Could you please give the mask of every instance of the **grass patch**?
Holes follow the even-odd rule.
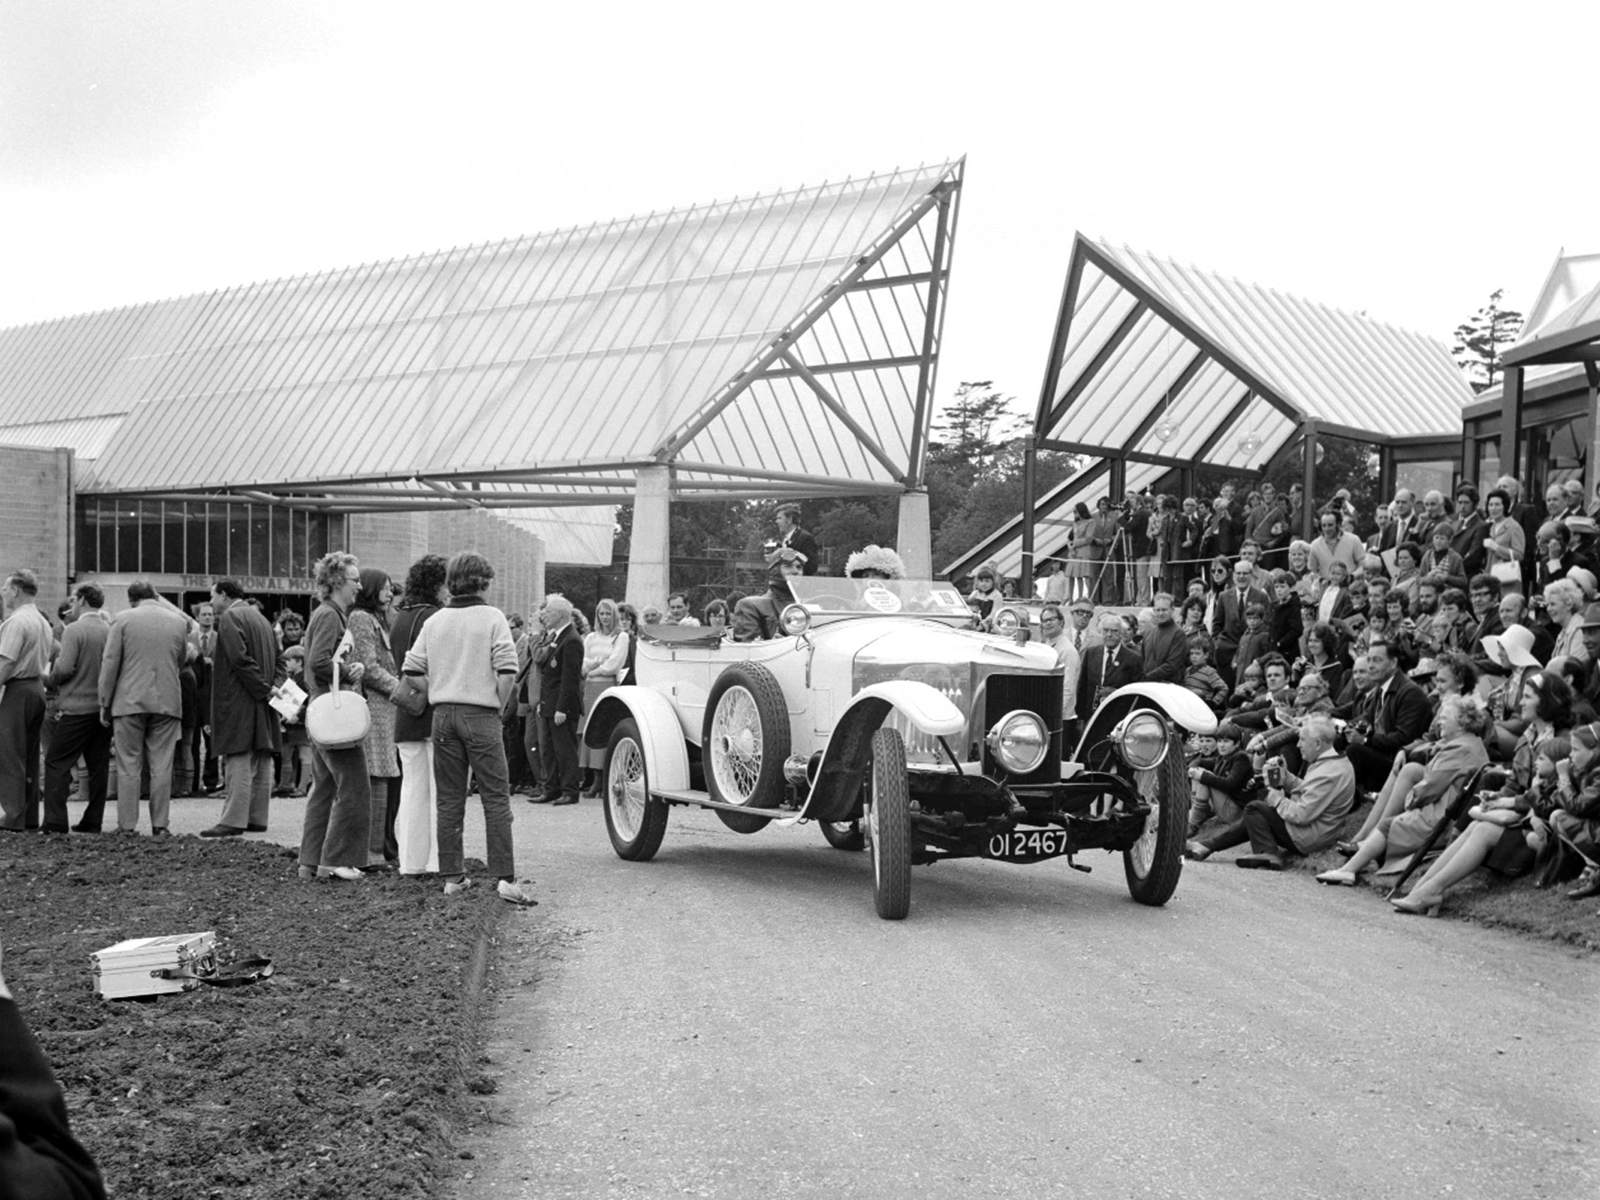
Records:
[[[489,1087],[480,1070],[487,950],[498,923],[511,911],[486,888],[447,901],[436,882],[380,876],[359,884],[296,881],[294,852],[262,843],[106,836],[61,838],[9,834],[0,843],[0,922],[6,978],[64,1088],[75,1133],[96,1158],[111,1195],[124,1198],[228,1197],[232,1200],[431,1196],[453,1152],[453,1134],[471,1112],[469,1094]],[[274,978],[236,989],[205,989],[143,1001],[102,1001],[94,993],[88,955],[124,938],[215,929],[223,960],[264,954],[275,962]]]

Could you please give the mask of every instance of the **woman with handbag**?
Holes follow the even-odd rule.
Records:
[[[1353,886],[1366,866],[1383,859],[1388,870],[1399,870],[1424,844],[1466,781],[1489,760],[1483,739],[1489,727],[1488,715],[1474,696],[1455,694],[1444,699],[1439,712],[1439,740],[1420,753],[1426,763],[1416,781],[1404,789],[1388,787],[1373,808],[1380,816],[1359,840],[1356,850],[1343,866],[1323,872],[1315,877],[1321,883]],[[1391,775],[1391,786],[1399,776]]]
[[[361,586],[348,619],[353,643],[353,660],[363,665],[362,688],[368,704],[370,724],[364,741],[372,808],[369,826],[368,869],[391,870],[398,858],[395,830],[399,799],[400,767],[396,749],[395,726],[396,709],[392,699],[399,682],[389,638],[389,612],[394,590],[388,573],[368,567],[360,571]]]
[[[394,739],[401,770],[401,788],[394,829],[399,874],[414,876],[438,873],[438,855],[434,835],[437,813],[434,782],[434,757],[431,731],[432,709],[428,702],[426,676],[406,676],[401,673],[405,656],[417,639],[423,624],[445,604],[446,559],[439,555],[426,555],[411,565],[389,637],[395,672],[402,681],[395,695]]]
[[[1530,719],[1513,759],[1511,780],[1501,795],[1487,798],[1467,811],[1471,823],[1443,852],[1404,899],[1390,899],[1396,910],[1407,914],[1436,916],[1447,889],[1484,865],[1507,877],[1526,873],[1549,841],[1546,815],[1535,810],[1552,807],[1545,798],[1547,789],[1536,781],[1536,762],[1540,755],[1553,759],[1549,744],[1552,738],[1571,736],[1570,773],[1575,781],[1585,775],[1593,763],[1600,736],[1591,724],[1570,732],[1573,692],[1560,677],[1545,671],[1534,678],[1524,701],[1524,712]]]
[[[1487,571],[1504,585],[1520,585],[1522,577],[1522,561],[1526,553],[1526,535],[1520,523],[1511,514],[1512,504],[1509,493],[1497,487],[1489,493],[1484,503],[1490,530],[1482,543],[1485,550]]]
[[[341,665],[353,647],[346,621],[361,585],[359,565],[354,555],[335,551],[324,556],[314,567],[314,580],[320,603],[312,614],[304,638],[306,653],[307,727],[312,741],[312,782],[305,809],[299,858],[299,877],[358,881],[364,878],[361,868],[367,863],[371,800],[365,752],[359,738],[354,744],[332,745],[321,742],[314,707],[321,698],[350,689],[346,710],[365,704],[357,690],[365,670],[359,661]]]
[[[602,599],[597,605],[593,630],[583,637],[583,657],[581,669],[584,720],[579,725],[579,749],[586,769],[585,782],[581,795],[591,798],[600,796],[602,786],[600,775],[605,759],[605,750],[588,748],[584,743],[581,735],[588,713],[605,690],[617,684],[620,671],[628,663],[630,636],[621,629],[617,605],[611,599]]]

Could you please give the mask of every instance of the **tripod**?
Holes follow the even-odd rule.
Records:
[[[1119,524],[1111,541],[1106,550],[1106,556],[1101,565],[1100,571],[1096,574],[1091,590],[1091,598],[1098,604],[1103,602],[1103,582],[1107,571],[1120,561],[1129,573],[1133,571],[1133,562],[1126,556],[1129,544],[1125,528]],[[1110,601],[1115,604],[1121,600],[1119,595]]]

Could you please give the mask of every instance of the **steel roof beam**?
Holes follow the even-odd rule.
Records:
[[[1161,402],[1153,406],[1125,441],[1122,453],[1126,453],[1141,444],[1161,420],[1168,408],[1172,397],[1181,394],[1210,357],[1206,350],[1201,349],[1186,366],[1175,381],[1163,394]]]
[[[791,348],[783,352],[782,359],[790,364],[791,369],[816,397],[849,431],[863,449],[885,467],[897,482],[905,482],[906,474],[888,455],[873,436],[845,409],[844,405],[825,388],[801,360],[796,356]]]
[[[1136,298],[1135,305],[1102,345],[1093,358],[1071,383],[1063,396],[1052,405],[1043,429],[1052,430],[1059,424],[1073,404],[1098,374],[1111,360],[1142,317],[1150,310],[1149,303],[1132,288],[1127,288]]]

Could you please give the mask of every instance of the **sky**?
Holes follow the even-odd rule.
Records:
[[[1583,62],[1600,32],[1600,5],[1475,3],[1215,4],[812,3],[576,4],[317,0],[6,0],[0,14],[0,327],[946,159],[968,158],[939,376],[942,404],[962,380],[990,380],[1028,409],[1036,399],[1075,230],[1392,322],[1443,339],[1499,287],[1512,307],[1526,307],[1559,252],[1600,252],[1600,160],[1591,147],[1595,92]]]

